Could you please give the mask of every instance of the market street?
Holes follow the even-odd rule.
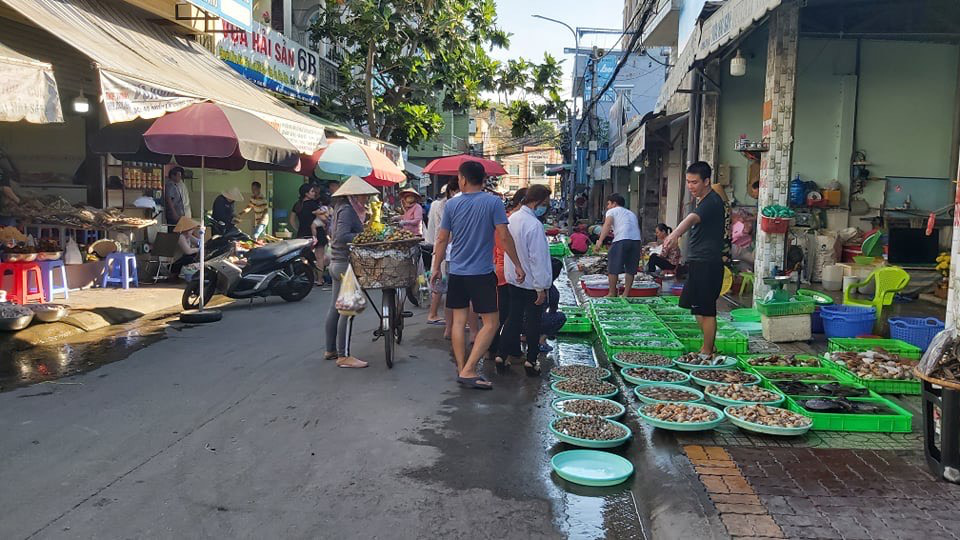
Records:
[[[550,474],[550,454],[565,448],[548,433],[550,393],[545,380],[525,378],[520,370],[493,379],[498,388],[491,392],[463,391],[454,385],[447,343],[438,328],[425,326],[421,310],[411,321],[394,370],[385,369],[381,342],[369,342],[375,315],[368,310],[356,324],[355,352],[372,363],[367,370],[344,370],[320,359],[321,325],[329,294],[316,291],[302,303],[235,304],[225,310],[223,322],[203,327],[168,326],[162,338],[124,359],[83,374],[0,394],[0,423],[6,434],[0,443],[0,470],[5,486],[0,492],[2,538],[181,538],[185,537],[306,538],[619,538],[723,538],[723,529],[695,474],[671,435],[638,430],[635,419],[627,419],[639,436],[620,451],[638,466],[632,481],[613,489],[570,486]]]

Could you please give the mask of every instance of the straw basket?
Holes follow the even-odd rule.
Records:
[[[366,289],[403,288],[415,285],[417,281],[418,273],[419,244],[422,240],[418,238],[409,240],[364,244],[350,244],[350,261],[361,287]]]

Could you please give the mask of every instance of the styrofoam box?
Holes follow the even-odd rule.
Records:
[[[810,315],[807,313],[802,315],[794,315],[774,317],[761,316],[762,335],[767,341],[774,342],[808,341],[812,338]]]

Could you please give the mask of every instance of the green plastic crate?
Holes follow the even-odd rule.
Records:
[[[737,355],[740,360],[738,365],[742,370],[752,372],[760,376],[766,381],[779,380],[771,375],[777,373],[791,373],[809,375],[809,378],[801,379],[805,381],[830,381],[834,379],[841,382],[850,383],[857,383],[854,379],[850,377],[848,373],[835,369],[835,367],[824,364],[820,368],[764,366],[752,366],[746,362],[750,358],[761,356],[767,356],[762,354],[756,355]],[[829,374],[833,379],[823,377]]]
[[[817,412],[809,411],[798,404],[797,397],[787,396],[785,402],[789,410],[805,415],[813,419],[813,430],[826,431],[861,432],[905,433],[912,432],[912,415],[903,408],[872,391],[869,398],[848,398],[854,402],[876,403],[890,409],[894,414],[853,414]]]
[[[652,297],[627,297],[623,299],[627,304],[638,305],[657,305],[663,303],[661,297],[656,296]]]
[[[601,330],[614,330],[621,329],[647,331],[652,330],[657,330],[668,331],[668,327],[657,321],[645,321],[641,322],[637,321],[602,321],[598,324]]]
[[[650,306],[653,312],[661,316],[668,315],[689,315],[691,310],[667,303],[662,304]]]
[[[684,353],[683,345],[674,338],[665,338],[661,340],[637,340],[635,344],[626,344],[614,342],[604,343],[604,348],[608,357],[618,352],[623,352],[632,351],[663,355],[669,358],[676,358]]]
[[[666,295],[660,297],[663,304],[678,305],[680,297],[673,295]]]
[[[747,353],[749,346],[749,342],[745,335],[722,335],[718,333],[715,339],[715,347],[718,353],[726,355],[735,355]],[[703,338],[698,329],[695,334],[688,331],[674,332],[677,338],[684,346],[686,352],[696,352],[700,350],[703,344]]]
[[[688,314],[684,315],[660,315],[659,319],[668,325],[673,324],[697,324],[695,316]]]
[[[783,356],[788,354],[778,353],[761,353],[757,354],[742,354],[737,356],[741,361],[741,369],[754,368],[761,369],[772,368],[773,370],[798,369],[824,369],[826,368],[833,369],[832,366],[828,366],[822,362],[822,358],[817,355],[810,355],[798,354],[790,355],[804,359],[815,359],[820,363],[820,367],[809,368],[801,367],[796,368],[788,366],[784,367],[772,366],[752,366],[747,361],[751,359],[772,356],[776,354]]]
[[[588,318],[584,317],[570,316],[568,315],[566,321],[559,331],[561,333],[589,333],[593,331],[593,326],[592,321]]]
[[[567,245],[563,243],[551,243],[549,246],[549,252],[551,257],[564,257],[572,255],[572,253],[569,249]]]
[[[904,341],[895,339],[846,338],[831,338],[828,342],[828,351],[832,352],[839,351],[855,351],[859,352],[872,350],[876,347],[882,348],[890,353],[897,354],[906,359],[919,360],[922,355],[922,350],[915,346]]]
[[[845,367],[825,357],[822,358],[823,363],[831,366],[835,369],[842,372],[852,379],[879,394],[891,394],[922,395],[922,390],[921,382],[918,380],[898,380],[868,379],[862,378],[855,374]]]
[[[642,331],[635,329],[620,329],[616,330],[601,330],[601,339],[607,347],[613,347],[613,341],[618,339],[625,338],[635,339],[640,342],[648,340],[673,340],[673,335],[667,330],[662,330]]]
[[[816,305],[813,300],[804,300],[792,299],[787,302],[769,302],[759,301],[755,302],[755,308],[760,313],[769,317],[807,314],[813,313]]]

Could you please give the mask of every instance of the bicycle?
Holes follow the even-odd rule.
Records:
[[[380,323],[373,333],[373,341],[384,338],[385,360],[388,368],[392,368],[396,354],[396,346],[402,342],[404,322],[405,318],[412,317],[412,313],[404,310],[407,287],[417,279],[418,266],[416,261],[419,256],[419,240],[397,242],[387,242],[375,244],[350,245],[350,256],[352,265],[365,295],[371,306],[376,304],[370,294],[371,289],[381,289],[381,298],[380,307],[377,313]]]

